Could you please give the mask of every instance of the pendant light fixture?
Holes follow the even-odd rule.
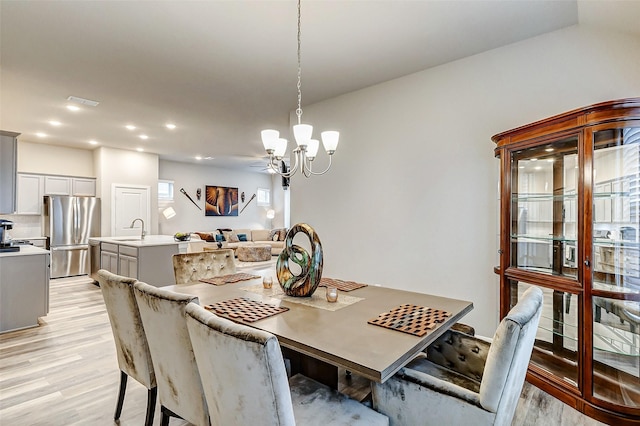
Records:
[[[262,130],[261,137],[265,150],[269,156],[268,166],[270,170],[286,178],[293,176],[299,169],[304,176],[308,178],[312,175],[323,175],[330,169],[332,156],[336,151],[339,140],[339,131],[325,131],[320,134],[324,148],[329,157],[329,164],[323,172],[313,172],[312,165],[319,148],[319,140],[312,139],[313,126],[300,122],[303,113],[301,105],[302,100],[301,79],[301,0],[297,1],[297,66],[297,107],[296,112],[297,124],[293,126],[293,133],[297,146],[291,152],[295,162],[293,167],[287,172],[281,171],[279,165],[286,152],[288,140],[280,137],[279,131],[271,129]]]

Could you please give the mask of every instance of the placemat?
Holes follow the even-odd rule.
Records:
[[[331,311],[336,311],[350,305],[365,299],[360,297],[350,296],[344,294],[340,294],[337,301],[332,303],[327,301],[325,295],[325,289],[318,290],[310,297],[299,297],[287,296],[275,281],[272,288],[268,289],[264,289],[262,284],[242,287],[242,290],[268,297],[279,299],[283,301],[300,304],[326,310]]]
[[[233,274],[226,275],[210,278],[203,278],[198,281],[202,282],[215,285],[224,285],[229,283],[233,283],[245,280],[255,279],[260,278],[260,276],[251,274],[243,273],[237,273]]]
[[[421,337],[428,333],[429,330],[434,328],[452,315],[446,311],[409,304],[403,304],[387,312],[381,314],[376,318],[369,320],[368,323]]]
[[[249,323],[253,322],[281,313],[289,310],[289,308],[275,306],[256,301],[240,298],[236,298],[215,303],[216,304],[206,305],[205,308],[212,311],[217,315],[225,317],[234,321],[241,321]]]
[[[347,281],[339,279],[331,278],[321,278],[319,285],[319,287],[325,287],[330,286],[335,287],[339,290],[347,292],[351,291],[367,286],[367,284],[359,283],[352,281]]]

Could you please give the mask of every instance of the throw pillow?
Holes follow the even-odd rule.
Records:
[[[286,228],[282,228],[284,229],[279,230],[279,236],[278,241],[285,241],[287,233],[287,229]]]
[[[207,241],[208,238],[211,238],[211,234],[210,233],[196,232],[195,232],[200,238],[201,240],[206,241]]]
[[[237,234],[237,236],[240,242],[241,241],[245,241],[246,243],[247,239],[247,235],[245,234]]]
[[[273,241],[279,241],[279,235],[280,234],[277,233],[273,234],[273,235],[271,239]]]
[[[215,234],[215,241],[217,242],[221,242],[225,241],[224,235],[220,234]]]
[[[228,242],[239,242],[239,240],[237,234],[236,235],[235,231],[224,231],[223,234],[225,238]]]

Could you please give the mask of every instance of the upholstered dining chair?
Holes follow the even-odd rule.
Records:
[[[206,403],[186,324],[185,309],[190,302],[198,303],[198,297],[177,293],[137,281],[134,285],[134,291],[150,349],[158,387],[158,394],[161,407],[161,426],[167,426],[171,416],[179,417],[197,426],[209,426],[209,418]]]
[[[98,280],[102,293],[115,342],[118,364],[120,371],[120,386],[114,419],[119,420],[122,410],[128,377],[132,377],[148,389],[146,417],[145,426],[149,426],[153,424],[157,394],[156,380],[148,345],[133,289],[134,279],[117,275],[101,269],[98,273]]]
[[[483,424],[510,425],[519,399],[531,355],[542,307],[542,291],[536,287],[530,287],[500,323],[490,343],[466,334],[449,330],[428,347],[425,353],[421,354],[383,384],[372,383],[373,408],[389,416],[391,425],[410,425],[423,424],[446,425],[478,425]]]
[[[264,331],[236,323],[218,316],[191,302],[186,308],[187,324],[199,370],[201,375],[212,425],[260,425],[271,426],[300,424],[305,425],[388,425],[387,417],[311,379],[299,374],[288,379],[280,347],[276,336]]]
[[[201,252],[178,254],[173,255],[173,264],[176,284],[183,284],[197,281],[201,279],[211,278],[223,275],[232,274],[236,272],[236,267],[234,259],[234,253],[232,249],[221,249]]]

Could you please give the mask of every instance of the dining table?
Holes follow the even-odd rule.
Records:
[[[229,317],[230,319],[276,335],[285,357],[291,362],[292,373],[301,373],[337,389],[339,367],[352,373],[379,383],[385,382],[461,318],[473,309],[473,302],[374,285],[366,285],[351,291],[339,291],[337,304],[326,303],[324,287],[318,287],[313,297],[291,297],[283,294],[275,277],[275,271],[264,269],[258,271],[251,278],[222,285],[197,282],[164,287],[171,291],[197,296],[201,305],[205,306],[241,299],[282,308],[286,311],[249,323],[240,318]],[[405,305],[429,308],[448,314],[423,335],[419,336],[369,323],[383,314]],[[264,290],[262,279],[268,275],[273,277],[273,288]]]

